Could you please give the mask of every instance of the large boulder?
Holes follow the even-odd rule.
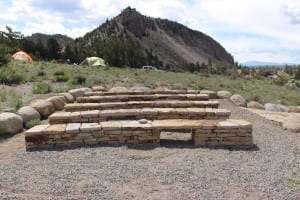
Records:
[[[103,92],[107,91],[107,88],[103,86],[99,85],[96,85],[92,87],[92,90],[95,91],[99,92]]]
[[[223,99],[228,99],[233,95],[228,91],[218,91],[217,94],[218,98]]]
[[[139,87],[132,87],[131,86],[130,91],[136,92],[134,91],[143,92],[151,91],[151,89],[147,87],[141,86],[137,86]]]
[[[265,110],[275,112],[288,112],[289,110],[289,108],[288,107],[281,104],[266,103],[264,106],[265,108]]]
[[[216,99],[217,97],[217,93],[215,91],[207,90],[202,90],[201,89],[200,94],[207,94],[210,100],[211,99]]]
[[[21,107],[17,112],[17,114],[21,116],[23,120],[24,125],[28,121],[36,119],[40,119],[40,115],[39,112],[32,107],[30,106],[23,106],[25,107]]]
[[[108,91],[111,92],[117,92],[115,93],[122,92],[127,92],[130,90],[128,88],[120,86],[116,86],[118,87],[113,87]]]
[[[1,113],[0,116],[0,135],[4,134],[14,134],[19,132],[23,130],[23,122],[22,117],[16,114],[12,113]]]
[[[261,104],[255,101],[250,101],[247,105],[248,108],[251,108],[264,110],[264,106]]]
[[[283,128],[293,132],[297,132],[300,133],[300,113],[291,113],[283,122]]]
[[[66,101],[66,103],[73,103],[75,100],[73,95],[69,93],[62,93],[60,94],[62,97],[63,95]]]
[[[38,99],[33,101],[30,103],[30,106],[37,110],[40,114],[42,118],[46,118],[55,111],[55,109],[52,103],[46,100],[42,99]]]
[[[300,113],[300,106],[289,106],[288,109],[289,107],[289,112]]]
[[[64,96],[54,96],[50,97],[46,100],[52,103],[56,111],[57,110],[63,110],[65,105],[66,100]]]
[[[235,94],[231,96],[230,99],[235,105],[243,107],[246,107],[246,103],[247,103],[245,99],[245,97],[244,99],[241,95],[237,94]]]
[[[76,89],[74,89],[67,91],[76,99],[79,97],[85,96],[83,95],[87,92],[92,92],[92,89],[88,88],[80,88]]]

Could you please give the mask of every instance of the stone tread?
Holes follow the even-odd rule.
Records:
[[[219,128],[226,129],[242,129],[246,128],[252,131],[252,124],[244,120],[231,120],[233,119],[221,121],[213,120],[193,120],[177,119],[175,120],[154,120],[152,121],[148,120],[148,122],[144,124],[139,122],[135,120],[121,121],[109,121],[97,123],[70,123],[66,124],[44,125],[39,125],[32,128],[26,131],[25,136],[30,136],[44,134],[59,134],[70,131],[76,130],[80,126],[79,130],[90,131],[94,131],[103,129],[104,130],[116,130],[120,129],[124,130],[134,128],[157,129],[180,129],[178,128],[187,129],[195,129],[193,128],[202,129],[200,128],[211,129]]]
[[[196,107],[200,108],[207,107],[212,107],[216,108],[220,105],[218,101],[184,101],[172,100],[168,100],[166,101],[136,101],[122,102],[100,103],[78,103],[66,104],[65,107],[65,111],[74,111],[93,110],[114,109],[118,109],[139,108],[144,108],[148,107],[153,108],[181,108]]]
[[[151,90],[149,91],[135,91],[117,92],[100,92],[102,91],[87,92],[86,91],[85,96],[103,96],[120,95],[142,95],[159,94],[198,94],[201,92],[198,90]]]
[[[208,100],[209,96],[206,94],[155,94],[149,95],[145,94],[143,95],[121,95],[101,96],[90,96],[78,97],[77,100],[78,103],[82,103],[87,102],[85,103],[92,102],[96,102],[94,103],[101,102],[115,102],[134,101],[138,101],[167,100],[196,100],[201,101]]]
[[[57,121],[61,121],[68,122],[72,119],[84,119],[93,118],[118,117],[145,116],[145,117],[149,116],[170,115],[176,115],[199,116],[217,116],[224,117],[228,118],[231,112],[225,109],[203,108],[143,108],[141,109],[126,109],[104,110],[92,110],[77,112],[59,112],[52,114],[49,118],[50,123]]]

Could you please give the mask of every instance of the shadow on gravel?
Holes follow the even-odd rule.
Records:
[[[56,147],[40,149],[28,149],[25,151],[29,152],[40,151],[56,151],[73,150],[83,148],[93,148],[112,147],[110,148],[119,147],[126,147],[129,149],[146,150],[144,151],[151,150],[152,150],[159,147],[174,149],[178,148],[179,149],[212,149],[210,150],[218,149],[222,149],[230,151],[259,151],[259,150],[258,146],[254,145],[251,147],[239,146],[241,147],[225,146],[212,147],[208,146],[194,146],[193,142],[191,140],[187,141],[177,140],[161,140],[159,145],[148,144],[136,145],[117,145],[119,144],[113,145],[80,145],[68,147]]]

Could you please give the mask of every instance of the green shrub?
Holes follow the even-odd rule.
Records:
[[[64,76],[65,75],[64,71],[58,70],[60,71],[55,71],[54,74],[56,76]]]
[[[70,84],[75,85],[81,85],[85,83],[86,82],[86,78],[84,76],[78,75],[80,76],[76,76],[70,80]]]
[[[67,82],[69,79],[70,78],[64,75],[57,75],[59,76],[55,76],[54,79],[55,82]]]
[[[49,84],[41,82],[33,86],[32,91],[33,94],[46,94],[51,92],[52,91],[52,87]]]
[[[29,129],[37,125],[40,125],[41,123],[40,119],[35,119],[31,120],[25,123],[25,128],[28,129]]]
[[[14,84],[20,84],[24,79],[24,77],[18,73],[17,72],[17,71],[9,67],[5,67],[5,68],[0,69],[0,83],[7,84],[7,85]]]
[[[37,73],[38,76],[45,76],[46,74],[46,73],[43,69],[39,69]]]

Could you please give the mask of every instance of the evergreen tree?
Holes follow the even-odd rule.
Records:
[[[59,50],[60,52],[60,48],[58,43],[56,39],[52,38],[51,38],[47,40],[47,47],[49,59],[59,59],[60,55]]]

